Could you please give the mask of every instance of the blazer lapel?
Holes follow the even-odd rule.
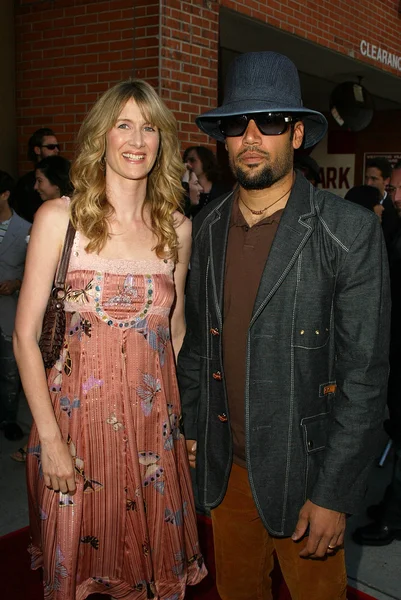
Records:
[[[309,218],[316,215],[312,201],[313,193],[313,188],[302,175],[297,174],[296,182],[282,216],[264,269],[253,310],[250,326],[252,325],[283,281],[296,260],[300,252],[313,231],[314,220]]]
[[[12,217],[3,240],[0,244],[0,256],[4,255],[9,249],[13,243],[17,235],[19,227],[16,216],[14,212]]]
[[[211,271],[212,291],[220,327],[222,327],[224,279],[226,253],[229,227],[234,195],[233,191],[215,208],[213,216],[209,224],[210,264]]]

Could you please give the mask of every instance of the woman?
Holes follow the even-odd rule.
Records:
[[[363,185],[355,186],[349,189],[345,196],[345,198],[376,213],[381,223],[382,219],[382,215],[385,210],[381,203],[381,195],[379,190],[373,186]]]
[[[185,211],[187,215],[194,216],[205,206],[212,200],[222,195],[231,191],[232,186],[223,183],[220,178],[220,173],[216,158],[213,152],[209,149],[203,146],[193,146],[188,148],[184,151],[183,160],[186,165],[189,172],[195,175],[192,182],[189,178],[189,184],[193,183],[193,187],[199,187],[197,193],[189,194],[190,203],[188,201]],[[192,191],[190,186],[189,192]]]
[[[59,198],[63,196],[70,196],[72,192],[72,187],[70,179],[70,162],[62,156],[56,155],[44,158],[36,165],[35,176],[36,180],[34,188],[39,194],[43,202],[49,200]]]
[[[182,165],[179,154],[175,119],[150,85],[138,79],[116,85],[103,95],[88,114],[79,133],[79,153],[70,172],[75,191],[70,205],[63,198],[42,206],[35,217],[16,323],[15,352],[34,422],[29,442],[27,464],[32,543],[30,548],[33,568],[44,567],[45,600],[81,600],[96,592],[130,600],[184,598],[186,584],[197,584],[206,574],[198,544],[190,478],[184,439],[179,429],[180,409],[174,362],[182,343],[185,329],[183,310],[185,280],[190,252],[191,223],[177,210],[180,206]],[[38,346],[43,316],[70,217],[76,231],[67,278],[65,341],[60,359],[46,376]]]

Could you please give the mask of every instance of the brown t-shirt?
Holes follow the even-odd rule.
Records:
[[[224,294],[223,360],[231,427],[233,438],[234,462],[245,467],[245,405],[244,401],[245,389],[247,333],[260,281],[283,210],[279,211],[250,227],[242,214],[236,198],[233,207],[229,230],[225,269]]]

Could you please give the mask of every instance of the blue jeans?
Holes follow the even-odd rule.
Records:
[[[14,356],[11,336],[6,336],[0,326],[0,422],[16,422],[18,410],[18,400],[20,389],[20,379],[17,364]]]

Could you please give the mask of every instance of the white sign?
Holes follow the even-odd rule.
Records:
[[[401,71],[401,56],[397,56],[397,55],[370,43],[364,40],[361,40],[360,45],[360,50],[361,54],[379,62],[385,65],[390,66],[397,70]]]
[[[331,154],[327,153],[327,137],[314,149],[311,155],[316,161],[320,167],[320,172],[321,182],[318,187],[324,189],[344,197],[348,190],[354,186],[355,166],[355,154]]]

